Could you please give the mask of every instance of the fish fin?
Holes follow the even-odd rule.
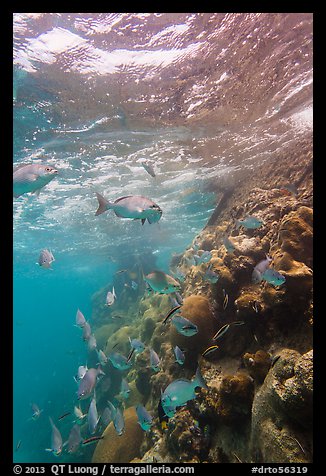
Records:
[[[141,219],[142,226],[143,224],[144,226],[146,219],[142,218],[144,219]]]
[[[45,451],[50,452],[52,452],[52,449],[48,448],[45,448]]]
[[[62,444],[62,448],[63,448],[68,444],[68,440],[66,441]]]
[[[193,382],[195,385],[196,388],[197,386],[203,388],[208,389],[208,387],[201,373],[200,368],[198,365],[195,376],[195,378]]]
[[[30,193],[37,195],[35,196],[39,197],[41,189],[38,189],[32,192]]]
[[[109,202],[103,196],[97,192],[96,191],[96,195],[98,200],[99,205],[97,210],[95,214],[95,216],[97,216],[103,213],[108,210],[109,206]]]
[[[240,221],[236,219],[235,218],[236,229],[239,229],[241,225]]]

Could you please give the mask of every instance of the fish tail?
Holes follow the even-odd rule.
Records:
[[[195,387],[199,387],[203,388],[208,389],[208,387],[201,373],[199,366],[198,366],[196,371],[195,378],[193,381],[193,383]]]
[[[110,206],[110,202],[103,197],[102,195],[97,192],[96,191],[96,195],[98,200],[99,205],[97,210],[95,214],[95,216],[97,216],[103,213],[108,210]]]

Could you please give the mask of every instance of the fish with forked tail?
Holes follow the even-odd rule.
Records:
[[[118,198],[115,202],[110,202],[103,197],[103,196],[96,192],[97,197],[99,204],[99,206],[95,214],[97,216],[112,208],[117,217],[123,218],[140,219],[144,225],[146,219],[151,224],[159,221],[162,215],[162,210],[158,205],[148,198],[141,196],[133,195],[135,196],[126,196]]]

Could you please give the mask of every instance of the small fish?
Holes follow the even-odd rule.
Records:
[[[114,273],[116,274],[120,274],[124,273],[128,271],[127,269],[121,269],[123,270],[119,270]]]
[[[109,404],[109,408],[111,411],[113,424],[116,431],[119,436],[121,436],[124,430],[125,426],[125,422],[124,418],[123,413],[119,407],[115,407],[110,401],[106,402]]]
[[[223,241],[223,243],[228,253],[233,253],[235,251],[235,247],[231,240],[226,236],[224,236]]]
[[[255,312],[258,313],[259,311],[258,303],[259,302],[255,301],[252,307]]]
[[[126,370],[130,368],[132,364],[131,363],[125,356],[120,353],[116,352],[115,352],[108,354],[108,358],[113,366],[117,369],[121,371]]]
[[[162,215],[162,210],[158,205],[148,198],[141,196],[125,196],[118,199],[114,202],[110,202],[98,193],[96,191],[96,195],[99,203],[99,206],[95,214],[97,216],[112,208],[117,217],[125,218],[140,219],[144,225],[146,219],[151,224],[159,221]]]
[[[150,163],[151,162],[146,161],[142,161],[141,164],[143,167],[147,172],[147,173],[153,177],[155,177],[155,171],[153,167]]]
[[[13,196],[16,198],[26,193],[34,193],[39,194],[41,189],[51,181],[57,174],[58,170],[48,165],[34,164],[23,164],[13,169]]]
[[[92,334],[91,333],[91,328],[90,324],[86,321],[84,324],[83,329],[82,327],[83,331],[82,337],[84,341],[88,341]]]
[[[136,407],[136,411],[138,419],[138,422],[141,427],[144,431],[148,431],[151,428],[152,424],[153,417],[151,416],[143,405],[137,405]]]
[[[213,267],[210,264],[203,275],[203,278],[204,280],[210,282],[208,283],[214,284],[218,281],[219,277],[219,275],[211,269]]]
[[[164,271],[155,270],[150,273],[144,277],[144,281],[150,286],[153,291],[163,294],[167,294],[175,292],[180,290],[180,283],[171,276],[163,272]]]
[[[255,285],[256,284],[262,281],[262,275],[269,267],[270,263],[272,260],[272,258],[267,255],[266,254],[266,259],[259,262],[254,268],[252,275],[252,281]]]
[[[237,229],[241,226],[248,229],[256,229],[263,225],[264,223],[262,220],[256,217],[248,215],[245,219],[241,220],[235,220]]]
[[[62,450],[62,437],[60,432],[56,426],[55,426],[51,417],[49,417],[50,422],[52,430],[51,439],[51,448],[47,448],[46,451],[52,452],[55,456],[59,456],[61,454]]]
[[[181,307],[181,305],[176,305],[178,306],[173,307],[167,314],[162,322],[163,324],[167,324],[166,323],[171,316],[177,312],[181,312],[179,310]]]
[[[112,409],[108,407],[105,407],[101,415],[101,424],[106,427],[111,422],[113,418]]]
[[[225,310],[228,304],[229,298],[228,294],[226,292],[224,288],[223,290],[224,297],[223,304],[223,310]]]
[[[120,395],[125,399],[129,398],[130,392],[131,390],[128,383],[126,379],[122,379],[120,389]]]
[[[150,349],[150,366],[155,372],[159,372],[161,367],[161,361],[157,353],[151,348]]]
[[[145,346],[139,339],[135,339],[135,338],[131,340],[129,337],[129,339],[131,347],[135,352],[135,354],[138,354],[144,351],[145,350]]]
[[[110,315],[111,319],[122,319],[125,317],[118,315],[111,315],[111,317]]]
[[[64,446],[68,446],[67,450],[69,454],[73,454],[77,451],[82,440],[81,435],[80,426],[76,423],[72,428],[69,434],[68,441],[64,443],[63,447]]]
[[[207,385],[201,374],[199,367],[198,366],[195,376],[194,380],[182,379],[178,379],[169,384],[162,394],[161,401],[162,407],[165,413],[169,417],[173,417],[176,411],[177,407],[183,406],[189,401],[196,398],[195,389],[197,387],[201,387],[207,389]]]
[[[105,305],[107,306],[110,306],[114,304],[116,297],[114,286],[113,287],[112,292],[110,291],[109,290],[106,297],[106,301]]]
[[[275,286],[279,286],[285,283],[286,279],[284,276],[274,269],[272,268],[268,268],[262,275],[262,279]]]
[[[281,356],[279,355],[275,356],[274,356],[271,361],[271,367],[273,367],[278,360],[279,360]]]
[[[19,440],[17,443],[15,450],[17,452],[19,449],[21,445],[22,441],[23,440]]]
[[[85,446],[96,442],[102,439],[104,439],[104,436],[94,436],[89,438],[88,438],[82,441],[82,446]]]
[[[209,347],[202,353],[203,358],[204,357],[216,351],[219,347],[220,346],[215,345],[213,345]]]
[[[95,350],[97,346],[96,338],[95,338],[94,334],[91,334],[89,338],[87,344],[89,352],[90,351]]]
[[[93,391],[97,382],[97,379],[99,375],[105,375],[100,366],[95,369],[96,368],[92,368],[88,369],[84,376],[79,382],[77,393],[78,400],[83,399],[85,399],[89,397]]]
[[[79,366],[78,369],[77,374],[74,378],[77,383],[78,383],[79,380],[83,378],[87,371],[88,370],[87,365],[85,366]]]
[[[74,406],[74,414],[76,417],[75,423],[76,422],[78,424],[82,424],[84,419],[87,415],[88,414],[83,414],[81,408],[76,406]]]
[[[33,403],[34,404],[31,404],[33,414],[32,415],[32,419],[34,420],[38,419],[40,415],[43,411],[44,410],[40,410],[37,404]]]
[[[183,351],[176,345],[174,348],[174,352],[176,360],[176,361],[179,365],[183,365],[185,361],[185,355]]]
[[[205,251],[200,255],[194,255],[195,265],[197,266],[203,263],[206,263],[210,261],[212,257],[212,253],[209,251]]]
[[[86,320],[82,312],[78,309],[76,315],[76,326],[79,327],[83,328],[86,322]]]
[[[96,430],[99,420],[99,418],[96,405],[95,393],[94,391],[94,395],[91,401],[88,412],[87,417],[88,423],[88,427],[90,434],[94,434]]]
[[[97,353],[98,358],[99,362],[99,363],[101,366],[105,366],[107,364],[108,360],[108,359],[105,353],[101,350],[97,351]]]
[[[176,329],[179,333],[189,337],[195,335],[198,331],[198,327],[189,320],[180,315],[176,315],[172,316],[171,321],[176,328]]]
[[[65,413],[58,418],[58,421],[63,419],[67,416],[71,414],[71,412],[67,412]]]
[[[49,269],[53,269],[51,267],[51,263],[55,261],[55,259],[52,253],[52,252],[47,249],[43,249],[40,253],[38,261],[39,266],[43,268]]]
[[[217,340],[223,336],[229,329],[232,325],[238,326],[244,324],[244,321],[233,321],[233,322],[223,325],[216,333],[213,337],[212,340],[216,341]]]
[[[135,281],[131,281],[131,286],[133,290],[137,290],[138,289],[138,285]]]

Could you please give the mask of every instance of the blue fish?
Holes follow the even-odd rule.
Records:
[[[228,253],[233,253],[235,251],[235,247],[233,243],[231,241],[226,235],[223,239],[223,243]]]
[[[110,401],[107,401],[109,410],[111,411],[111,415],[114,427],[118,435],[121,436],[124,430],[125,426],[125,422],[124,418],[123,413],[119,407],[115,407]]]
[[[117,369],[121,371],[126,370],[130,368],[132,364],[131,363],[125,356],[117,352],[113,352],[108,355],[108,358],[113,366]]]
[[[189,320],[179,315],[176,315],[172,316],[171,321],[174,325],[179,333],[186,336],[191,336],[195,335],[198,331],[198,327]]]
[[[211,269],[212,267],[210,264],[209,266],[204,273],[203,278],[204,280],[210,282],[208,283],[214,284],[218,281],[219,277],[219,275]]]
[[[151,428],[152,424],[153,417],[148,413],[145,407],[141,405],[137,405],[136,407],[136,411],[138,419],[138,422],[141,427],[144,431],[148,431]]]
[[[133,354],[139,354],[144,351],[145,347],[145,346],[140,340],[136,339],[132,339],[132,341],[129,337],[130,344],[131,346],[131,350],[128,355],[127,360],[129,362]]]
[[[195,389],[197,387],[208,389],[207,385],[198,366],[195,376],[194,380],[182,379],[178,379],[169,384],[163,393],[161,397],[161,401],[162,407],[165,413],[169,417],[173,417],[176,411],[177,407],[183,406],[189,401],[196,398]]]
[[[262,279],[275,286],[279,286],[285,283],[286,279],[284,276],[274,269],[272,268],[268,268],[262,275]]]
[[[245,219],[241,220],[235,220],[237,229],[241,226],[248,229],[256,229],[263,225],[264,223],[262,220],[256,217],[248,215]]]
[[[138,289],[138,285],[135,281],[131,281],[131,286],[133,290],[137,290]]]
[[[200,265],[200,264],[209,262],[210,261],[212,257],[212,253],[209,251],[205,251],[200,255],[194,255],[194,258],[196,266]]]
[[[131,390],[126,379],[122,379],[121,384],[120,391],[120,395],[125,399],[127,399],[129,396]]]
[[[183,351],[176,345],[174,348],[174,352],[177,364],[183,365],[185,360],[185,355]]]

